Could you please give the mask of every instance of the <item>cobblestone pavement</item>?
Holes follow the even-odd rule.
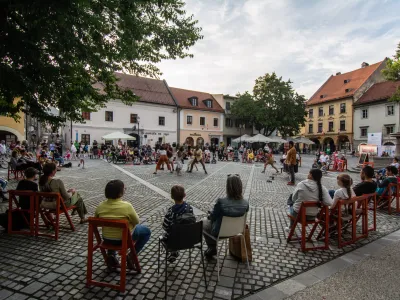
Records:
[[[287,244],[285,228],[288,224],[286,213],[286,200],[295,187],[286,186],[287,176],[279,173],[271,182],[266,182],[273,173],[269,166],[266,174],[261,174],[261,164],[249,165],[239,163],[225,162],[207,166],[208,176],[199,167],[199,171],[179,177],[166,171],[161,171],[153,176],[154,166],[111,165],[101,160],[87,160],[86,169],[78,169],[75,162],[73,168],[63,170],[56,175],[63,180],[67,188],[76,188],[84,198],[90,215],[94,213],[96,206],[105,199],[103,192],[106,183],[112,179],[122,179],[128,188],[124,199],[131,202],[140,216],[142,222],[152,230],[152,237],[149,243],[139,257],[143,270],[140,275],[127,275],[127,290],[125,294],[106,288],[93,287],[85,288],[87,236],[87,225],[77,225],[76,232],[62,231],[58,242],[43,237],[37,238],[0,233],[0,299],[162,299],[164,295],[163,266],[159,275],[157,271],[157,239],[162,233],[161,225],[164,214],[171,203],[169,192],[172,185],[181,183],[186,189],[188,202],[196,208],[196,214],[200,218],[210,209],[217,198],[225,196],[225,183],[228,174],[240,174],[251,206],[248,217],[253,251],[253,260],[249,271],[245,264],[237,262],[232,256],[227,255],[223,245],[220,252],[221,266],[221,277],[217,283],[216,260],[206,261],[206,272],[210,282],[206,288],[203,278],[199,253],[192,253],[192,263],[190,267],[188,253],[182,253],[178,261],[168,268],[168,299],[238,299],[277,282],[331,260],[336,257],[400,228],[400,218],[395,214],[390,216],[383,212],[378,213],[378,231],[370,233],[369,238],[354,245],[339,249],[335,245],[336,241],[332,240],[330,250],[301,253],[298,243]],[[115,273],[108,273],[100,255],[95,255],[94,264],[94,273],[96,278],[116,282],[120,277]],[[296,176],[297,181],[305,179],[314,157],[304,156],[303,165]],[[336,173],[324,177],[323,183],[329,190],[336,185]],[[10,181],[9,189],[16,187],[16,181]],[[358,174],[351,174],[356,183],[358,179]],[[76,225],[79,219],[74,215],[73,220]],[[3,204],[0,208],[5,211],[7,205]],[[5,176],[4,171],[0,171],[0,176]]]

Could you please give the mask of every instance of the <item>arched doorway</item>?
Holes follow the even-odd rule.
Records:
[[[133,147],[134,148],[139,147],[140,143],[140,138],[138,134],[134,133],[130,133],[129,135],[136,138],[136,140],[127,140],[127,144],[129,147]]]
[[[211,138],[211,144],[215,144],[213,145],[218,146],[219,144],[219,139],[217,138]]]
[[[350,143],[349,139],[347,135],[339,135],[338,138],[338,145],[339,149],[337,150],[341,151],[345,150],[350,151]]]
[[[196,141],[196,146],[203,147],[204,145],[204,139],[202,137],[198,137]]]
[[[314,137],[315,138],[308,138],[313,142],[315,143],[310,145],[309,144],[309,149],[316,150],[321,148],[320,142],[318,138]]]
[[[187,137],[185,141],[185,143],[187,146],[191,146],[192,148],[194,145],[194,139],[191,137]]]
[[[11,142],[16,142],[18,139],[16,135],[8,131],[0,131],[0,140],[4,140],[8,146]]]
[[[392,142],[386,142],[385,141],[384,146],[394,146],[396,145]]]
[[[333,139],[329,137],[326,137],[323,142],[323,149],[325,152],[332,153],[336,150],[335,144]]]

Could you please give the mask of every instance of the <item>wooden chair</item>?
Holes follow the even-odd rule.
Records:
[[[301,248],[303,252],[312,250],[323,249],[325,250],[329,248],[329,210],[328,206],[324,206],[320,207],[320,202],[310,201],[306,201],[302,203],[297,217],[294,217],[288,213],[288,217],[294,222],[291,228],[287,239],[287,243],[294,241],[301,241]],[[323,246],[310,247],[306,248],[306,241],[311,241],[312,238],[318,226],[320,226],[325,235],[324,242]],[[307,208],[312,208],[312,207],[320,209],[318,215],[314,217],[308,216],[306,214]],[[298,224],[301,226],[301,237],[293,238]],[[306,238],[306,228],[310,225],[312,225],[312,229]],[[319,236],[322,236],[321,231]]]
[[[68,211],[77,208],[74,206],[66,207],[63,199],[59,193],[37,192],[36,195],[36,223],[36,236],[44,236],[53,238],[58,241],[60,227],[61,229],[69,229],[75,232],[75,229]],[[46,199],[53,198],[56,203],[55,209],[48,209],[41,207],[41,203],[45,197]],[[60,226],[60,214],[64,214],[69,224],[69,227]],[[45,227],[50,228],[50,225],[54,230],[54,234],[46,233],[42,233],[39,231],[39,227]],[[44,223],[44,225],[39,225],[39,213]],[[53,215],[55,215],[55,220],[53,216]]]
[[[391,214],[392,212],[392,207],[391,205],[394,200],[396,200],[396,212],[400,212],[400,206],[399,187],[400,185],[395,183],[391,183],[385,189],[382,194],[382,195],[378,196],[377,204],[377,208],[381,209],[386,207],[387,205],[388,207],[388,213]]]
[[[10,179],[10,175],[13,174],[14,176],[13,180],[14,179],[16,179],[16,180],[24,178],[24,170],[17,170],[13,168],[12,167],[11,163],[9,161],[8,166],[8,175],[7,177],[9,181]]]
[[[347,245],[352,244],[363,238],[367,238],[369,233],[368,222],[368,203],[369,199],[370,199],[368,195],[363,195],[358,197],[354,197],[349,200],[339,200],[337,204],[337,217],[335,215],[334,218],[337,218],[338,248],[341,248]],[[343,241],[343,231],[351,226],[351,239],[347,241]],[[356,226],[360,219],[361,223],[362,230],[361,234],[357,234],[357,230]],[[351,210],[351,212],[348,216],[348,210]],[[344,213],[343,210],[343,206],[344,208]]]
[[[125,293],[126,281],[126,276],[127,250],[130,249],[135,267],[137,273],[141,273],[141,269],[135,249],[135,246],[130,233],[127,220],[114,220],[89,217],[88,247],[87,270],[86,284],[88,287],[92,285],[103,287],[107,287],[118,290],[122,293]],[[119,251],[121,257],[120,280],[120,284],[118,285],[93,280],[92,276],[93,270],[93,253],[99,248],[106,264],[107,264],[107,255],[106,250],[112,250]],[[101,239],[98,227],[107,227],[120,228],[122,232],[122,236],[121,245],[114,245],[108,244]],[[93,234],[96,239],[96,244],[94,245]]]
[[[35,225],[34,221],[35,211],[35,192],[31,191],[25,191],[9,190],[9,198],[8,221],[8,234],[21,234],[26,235],[35,236]],[[12,221],[13,223],[13,213],[16,212],[21,213],[22,219],[29,228],[29,231],[21,230],[13,230]],[[29,197],[29,209],[22,209],[21,206],[20,199],[16,196],[21,197],[19,196],[25,197]],[[29,221],[26,215],[29,214]],[[16,205],[13,207],[13,203]]]
[[[371,193],[373,194],[368,194],[362,195],[367,197],[367,207],[368,211],[372,211],[373,217],[372,227],[370,227],[369,226],[368,231],[376,231],[377,226],[376,223],[377,202],[377,194],[375,193]],[[372,206],[370,205],[371,203],[372,205]],[[358,208],[360,208],[359,206]]]

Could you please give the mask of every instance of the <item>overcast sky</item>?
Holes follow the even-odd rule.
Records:
[[[285,80],[291,79],[297,92],[309,98],[330,75],[339,72],[343,73],[360,67],[363,61],[371,64],[392,56],[400,39],[400,0],[239,0],[186,0],[186,10],[195,16],[203,30],[204,39],[197,42],[191,50],[195,58],[162,62],[159,66],[163,73],[162,77],[171,86],[213,93],[221,93],[234,95],[238,92],[251,91],[257,77],[274,71]]]

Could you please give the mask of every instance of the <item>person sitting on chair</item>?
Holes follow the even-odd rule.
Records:
[[[174,200],[175,204],[169,208],[164,218],[163,224],[162,226],[165,232],[163,236],[164,241],[166,241],[171,231],[173,225],[178,224],[192,224],[196,222],[196,218],[193,213],[193,208],[183,199],[186,197],[185,190],[182,185],[174,185],[171,189],[171,198]],[[172,263],[179,257],[179,251],[174,251],[169,253],[168,261]]]
[[[132,239],[135,243],[135,250],[138,255],[150,238],[151,232],[149,228],[143,225],[139,224],[140,220],[136,212],[131,203],[124,201],[121,199],[124,195],[125,189],[124,183],[120,180],[113,180],[108,182],[105,188],[105,197],[108,199],[104,201],[96,208],[95,217],[99,218],[119,220],[127,220],[129,224],[129,228]],[[111,228],[103,227],[102,232],[104,242],[115,245],[120,245],[122,232],[120,228]],[[113,250],[108,250],[107,265],[111,268],[119,267],[119,263],[116,257],[116,252]],[[127,256],[127,264],[130,269],[135,269],[132,257],[129,253]]]
[[[373,179],[374,175],[374,169],[370,166],[366,166],[360,171],[361,182],[356,185],[355,185],[353,189],[356,195],[357,196],[361,196],[364,194],[370,194],[375,193],[377,186],[376,182]]]
[[[398,170],[395,166],[391,166],[391,165],[386,167],[386,178],[383,178],[383,176],[379,177],[379,178],[377,181],[378,187],[376,190],[377,195],[380,196],[386,196],[382,194],[384,193],[384,192],[389,185],[390,183],[395,184],[397,183],[397,179],[396,175],[398,174]]]
[[[228,175],[227,181],[226,188],[227,197],[223,198],[219,198],[214,206],[213,211],[209,215],[207,219],[203,220],[203,230],[209,234],[216,237],[218,236],[222,221],[223,216],[234,217],[240,217],[247,213],[249,209],[249,202],[243,199],[243,193],[242,182],[238,174],[233,175]],[[216,241],[205,234],[203,235],[209,248],[205,252],[205,256],[209,258],[217,254]]]

